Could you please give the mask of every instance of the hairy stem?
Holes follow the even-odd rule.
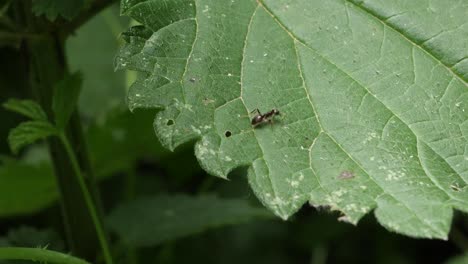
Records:
[[[113,263],[111,255],[110,250],[103,227],[99,218],[96,207],[93,202],[91,194],[88,189],[86,185],[85,181],[81,173],[81,170],[77,158],[74,153],[72,148],[65,134],[62,132],[59,137],[65,149],[70,160],[78,182],[84,197],[87,206],[96,230],[96,231],[106,264],[111,264]]]
[[[45,263],[70,264],[89,264],[89,263],[73,256],[54,251],[38,248],[9,247],[0,247],[0,260],[27,260]]]

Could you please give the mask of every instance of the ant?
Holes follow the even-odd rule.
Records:
[[[273,120],[273,117],[280,114],[279,110],[275,109],[273,109],[270,111],[266,113],[262,114],[261,113],[258,108],[254,110],[250,113],[257,112],[257,114],[252,118],[251,123],[254,127],[258,126],[267,122],[271,124],[272,124]]]

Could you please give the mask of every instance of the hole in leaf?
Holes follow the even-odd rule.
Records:
[[[233,134],[229,131],[226,131],[225,134],[226,137],[229,137]]]
[[[169,119],[166,124],[168,126],[170,126],[174,124],[174,121],[171,119]]]

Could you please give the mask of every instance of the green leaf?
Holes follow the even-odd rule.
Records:
[[[77,72],[66,77],[61,81],[55,85],[54,90],[54,94],[52,106],[55,116],[55,120],[56,124],[59,129],[63,129],[68,122],[72,114],[76,107],[81,88],[82,80],[81,74]]]
[[[366,214],[373,210],[380,223],[390,230],[415,237],[447,239],[454,208],[468,213],[468,193],[465,187],[468,181],[468,86],[468,39],[466,17],[468,6],[459,1],[433,2],[428,6],[424,0],[390,2],[374,0],[297,0],[249,0],[227,1],[208,0],[186,1],[179,0],[165,1],[122,1],[122,12],[143,24],[122,34],[126,43],[116,57],[116,68],[136,70],[141,73],[128,94],[129,108],[155,108],[164,109],[156,115],[155,130],[163,145],[171,149],[190,141],[196,141],[196,154],[203,168],[215,175],[224,177],[236,167],[249,165],[248,179],[257,197],[278,216],[287,219],[306,202],[315,205],[326,205],[343,213],[341,220],[355,224]],[[263,113],[276,108],[282,113],[269,125],[251,127],[249,112],[257,108]]]
[[[0,216],[2,217],[18,215],[22,215],[34,213],[52,204],[58,197],[58,193],[50,164],[40,164],[34,165],[17,162],[8,162],[0,167]]]
[[[30,100],[11,99],[6,102],[3,105],[4,108],[11,111],[16,112],[37,121],[47,121],[47,116],[43,109],[42,108],[37,102]]]
[[[81,11],[84,6],[84,0],[65,0],[67,1],[59,0],[34,0],[32,5],[32,9],[33,13],[37,16],[45,15],[49,21],[55,21],[58,16],[60,16],[68,20],[72,19]]]
[[[194,197],[183,195],[163,195],[151,198],[142,198],[122,205],[115,209],[108,218],[110,226],[121,238],[125,242],[133,246],[139,247],[154,246],[172,240],[202,232],[206,230],[228,225],[232,225],[242,223],[256,219],[264,219],[271,218],[272,215],[263,209],[253,207],[248,204],[246,200],[227,199],[223,199],[210,195]]]
[[[57,130],[53,125],[48,122],[44,121],[28,121],[22,123],[15,128],[11,130],[8,137],[8,141],[12,152],[16,154],[23,147],[33,143],[38,140],[43,139],[52,135],[57,135]]]

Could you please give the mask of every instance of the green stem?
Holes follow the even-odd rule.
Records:
[[[0,260],[29,260],[39,262],[49,263],[66,264],[89,264],[89,263],[73,256],[54,251],[38,248],[9,247],[0,247]]]
[[[76,176],[90,214],[93,222],[95,226],[96,231],[103,253],[106,264],[111,264],[113,263],[109,248],[102,224],[98,216],[97,210],[94,204],[89,191],[86,185],[77,159],[67,138],[63,132],[59,136],[59,137],[66,151],[71,163]]]

